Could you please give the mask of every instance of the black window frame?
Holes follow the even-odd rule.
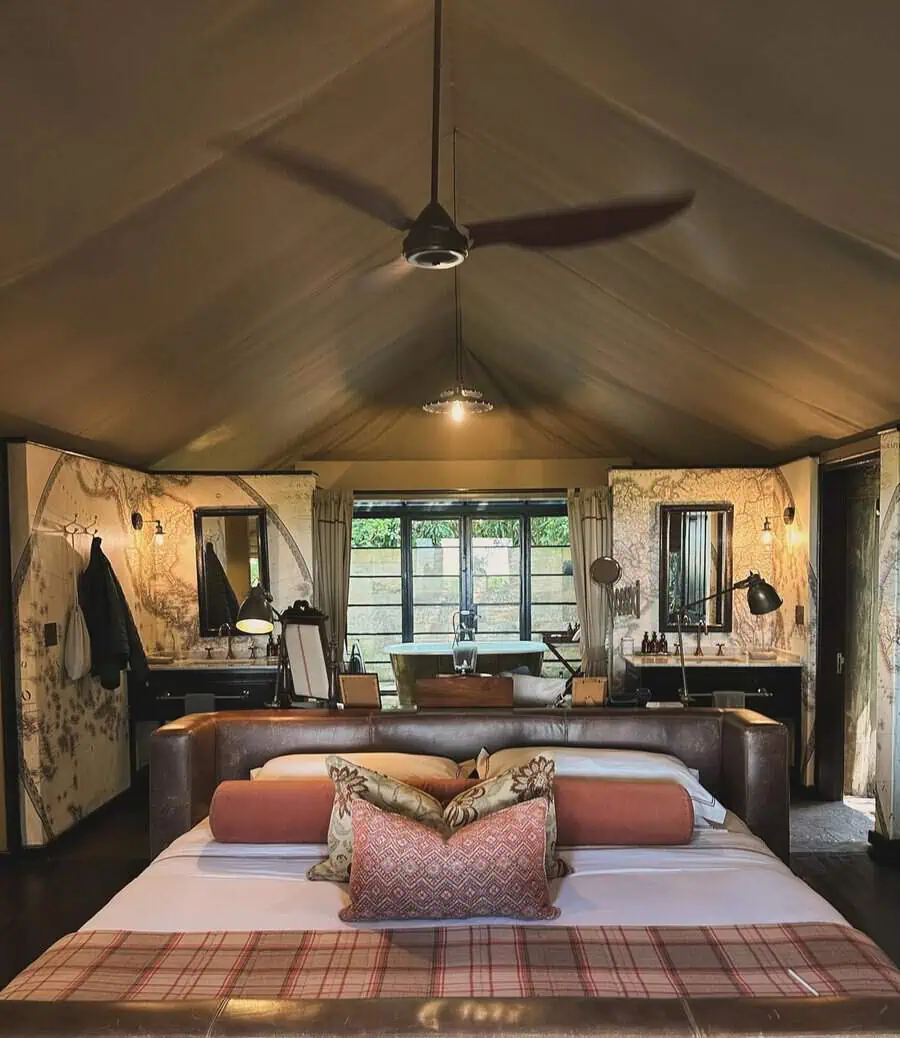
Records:
[[[400,518],[401,582],[401,608],[402,642],[411,642],[414,637],[414,627],[412,564],[412,522],[417,519],[460,520],[460,607],[464,609],[472,604],[474,581],[471,554],[471,520],[482,518],[517,519],[520,524],[520,567],[519,640],[532,640],[534,633],[532,629],[531,560],[531,518],[563,517],[567,515],[566,501],[560,499],[506,502],[469,500],[453,501],[443,500],[437,501],[382,502],[367,500],[357,501],[354,506],[353,518]],[[572,605],[568,603],[540,602],[541,606]],[[361,636],[366,632],[353,632]]]

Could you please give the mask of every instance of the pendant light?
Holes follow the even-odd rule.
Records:
[[[493,408],[493,404],[486,400],[481,392],[475,388],[465,384],[463,367],[464,363],[459,285],[459,265],[453,267],[455,316],[455,382],[452,387],[443,391],[437,399],[425,403],[422,408],[426,413],[449,415],[452,421],[460,423],[469,415],[475,415],[490,412]],[[456,156],[456,131],[454,127],[452,139],[453,198],[453,220],[457,221]]]

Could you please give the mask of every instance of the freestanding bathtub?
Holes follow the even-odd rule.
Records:
[[[418,678],[454,673],[451,642],[437,643],[398,643],[385,646],[385,652],[389,655],[396,680],[397,692],[401,706],[413,706],[413,692]],[[542,641],[479,641],[476,637],[475,642],[478,647],[476,669],[478,673],[495,674],[525,666],[530,674],[540,675],[546,647]]]

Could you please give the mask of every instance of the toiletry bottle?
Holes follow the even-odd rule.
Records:
[[[645,631],[642,638],[641,647],[641,654],[645,655],[649,653],[650,649],[650,643],[649,636],[647,631]]]
[[[655,631],[653,631],[649,643],[649,653],[652,655],[656,654],[658,647],[657,635]]]

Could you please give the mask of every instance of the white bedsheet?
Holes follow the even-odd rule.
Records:
[[[553,884],[554,902],[562,909],[559,919],[542,925],[713,925],[845,921],[827,902],[792,874],[790,870],[740,824],[725,829],[698,830],[689,846],[653,848],[578,848],[561,852],[574,868],[573,874]],[[153,932],[329,930],[358,928],[362,925],[408,928],[435,925],[434,921],[408,921],[386,924],[343,924],[337,914],[348,898],[345,885],[307,881],[305,874],[310,865],[326,856],[321,845],[230,845],[214,842],[206,820],[181,837],[80,929],[85,930],[127,930]],[[465,926],[466,919],[445,923]],[[478,923],[510,921],[480,919]]]

